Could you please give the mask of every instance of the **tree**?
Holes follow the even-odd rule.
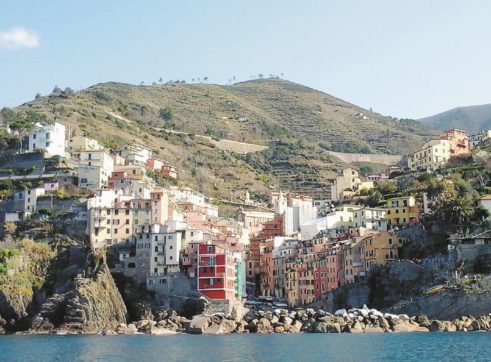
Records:
[[[19,118],[15,121],[9,125],[10,129],[13,131],[18,133],[20,140],[20,147],[22,150],[22,142],[23,138],[27,136],[34,128],[35,127],[34,123],[31,122],[27,120]]]
[[[35,98],[35,100],[37,100],[41,98],[41,94],[40,93],[36,93]]]
[[[388,181],[381,181],[383,182],[379,182],[377,186],[377,190],[383,195],[392,194],[396,192],[397,192],[398,189],[396,184],[392,182]]]
[[[258,74],[258,78],[261,79],[265,78],[264,77],[264,75],[262,74]]]
[[[56,85],[53,90],[52,93],[55,94],[61,93],[61,89],[60,87]]]
[[[159,116],[161,119],[165,121],[169,121],[173,119],[173,114],[172,110],[168,107],[164,107],[166,108],[161,108],[159,111]]]
[[[5,123],[9,124],[17,120],[19,117],[17,113],[11,109],[6,107],[4,107],[0,112],[0,117]]]
[[[365,204],[370,207],[375,207],[379,205],[381,203],[383,199],[382,195],[379,191],[375,191],[365,199]]]
[[[205,76],[203,79],[204,82],[206,83],[208,81],[208,77]]]
[[[162,84],[163,83],[163,79],[161,76],[158,81],[158,83]]]

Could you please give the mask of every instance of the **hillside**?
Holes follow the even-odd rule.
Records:
[[[475,133],[487,129],[491,129],[491,104],[484,105],[470,106],[464,107],[460,107],[428,117],[418,120],[429,127],[441,130],[446,130],[454,128],[466,130],[471,133]]]
[[[264,191],[269,184],[321,197],[327,187],[335,169],[343,162],[328,154],[327,150],[350,152],[404,154],[414,150],[431,134],[431,130],[414,121],[400,121],[371,112],[311,88],[279,79],[268,79],[244,82],[229,86],[205,84],[162,84],[147,86],[138,86],[111,82],[93,86],[79,92],[57,92],[17,107],[15,111],[22,116],[35,121],[41,119],[54,120],[69,125],[72,133],[93,137],[109,147],[128,141],[149,145],[162,158],[176,164],[180,172],[181,182],[218,196],[229,198],[231,191],[247,188],[251,191]],[[266,150],[245,155],[221,149],[219,138],[266,146]],[[211,140],[196,135],[211,136]]]

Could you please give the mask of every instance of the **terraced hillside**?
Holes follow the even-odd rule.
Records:
[[[20,116],[33,120],[54,120],[69,125],[72,133],[83,134],[97,139],[108,147],[124,142],[135,142],[145,144],[155,150],[159,156],[178,165],[182,183],[197,187],[216,196],[229,197],[231,191],[248,188],[251,192],[262,191],[269,186],[277,186],[318,196],[322,196],[341,161],[328,154],[327,150],[351,152],[402,154],[412,151],[434,132],[415,121],[400,121],[371,112],[326,94],[298,84],[278,79],[269,79],[244,82],[229,86],[202,84],[160,84],[148,86],[139,86],[117,83],[99,84],[79,92],[58,92],[22,105],[14,109]],[[220,138],[269,147],[256,153],[240,154],[222,149],[216,145]],[[211,140],[196,135],[211,136]]]

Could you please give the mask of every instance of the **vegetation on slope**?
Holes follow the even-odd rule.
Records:
[[[214,196],[228,197],[230,191],[246,188],[253,192],[264,191],[267,186],[280,186],[297,191],[320,195],[327,185],[340,161],[328,155],[327,150],[402,154],[416,149],[433,132],[414,121],[392,119],[363,109],[318,91],[285,80],[270,79],[245,82],[229,86],[201,84],[174,84],[139,86],[116,83],[99,84],[76,93],[57,90],[47,97],[42,97],[16,108],[14,113],[21,119],[59,121],[69,126],[72,133],[86,135],[96,139],[109,148],[125,142],[135,142],[150,146],[158,156],[176,165],[179,169],[181,183],[195,187]],[[269,146],[268,150],[252,154],[253,160],[241,155],[222,151],[205,139],[193,136],[198,134],[207,135],[215,139],[221,138]]]

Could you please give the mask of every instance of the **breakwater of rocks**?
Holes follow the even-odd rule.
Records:
[[[276,309],[271,311],[255,310],[250,310],[239,320],[223,314],[198,315],[189,320],[173,311],[162,313],[159,320],[144,319],[128,324],[120,323],[115,330],[106,330],[99,333],[108,335],[119,334],[137,334],[170,335],[180,333],[203,334],[252,333],[379,333],[402,332],[428,332],[491,331],[491,314],[479,316],[463,316],[454,320],[433,320],[424,315],[414,316],[390,314],[363,306],[362,308],[356,308],[347,310],[341,309],[332,314],[322,310],[308,309],[291,310],[283,309]],[[60,334],[71,333],[70,331],[57,330],[50,332]]]

